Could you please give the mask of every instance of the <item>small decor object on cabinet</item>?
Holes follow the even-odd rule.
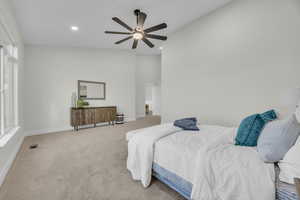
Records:
[[[72,93],[71,102],[71,107],[77,107],[77,96],[76,92],[74,92]]]
[[[116,124],[124,124],[124,114],[117,114],[116,117]]]
[[[77,107],[80,108],[85,106],[89,106],[89,103],[81,99],[78,99],[77,102]]]

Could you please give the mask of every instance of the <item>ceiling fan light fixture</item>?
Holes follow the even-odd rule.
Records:
[[[152,34],[152,32],[158,31],[167,28],[167,24],[166,23],[162,23],[151,27],[144,30],[144,26],[147,15],[146,13],[142,12],[138,9],[137,8],[134,12],[134,13],[136,17],[137,24],[135,28],[133,28],[128,25],[117,17],[114,17],[111,19],[129,31],[129,32],[106,31],[104,32],[108,34],[127,35],[128,37],[122,39],[114,43],[116,44],[120,44],[130,39],[133,39],[133,42],[132,49],[136,49],[140,39],[141,40],[149,47],[153,49],[154,45],[149,39],[153,39],[160,40],[164,41],[167,40],[167,36],[158,35],[156,34]]]
[[[135,32],[133,35],[133,38],[137,40],[141,40],[144,36],[143,34],[139,32]]]
[[[70,27],[71,31],[75,32],[79,30],[79,27],[77,26],[72,26]]]

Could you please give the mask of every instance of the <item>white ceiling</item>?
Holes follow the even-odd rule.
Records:
[[[56,46],[67,46],[101,48],[112,48],[129,49],[133,45],[131,40],[127,41],[120,45],[115,45],[114,42],[127,36],[103,34],[105,30],[120,31],[125,31],[127,30],[111,20],[112,17],[117,16],[128,24],[133,27],[136,25],[136,20],[132,10],[138,8],[147,13],[147,17],[145,25],[145,28],[165,22],[168,24],[167,30],[155,32],[157,34],[167,35],[177,30],[181,27],[219,7],[229,2],[231,0],[13,0],[16,11],[17,19],[26,44],[36,44]],[[136,52],[143,54],[155,54],[159,53],[158,47],[164,44],[157,40],[152,40],[155,46],[152,50],[140,42]],[[75,25],[79,27],[79,31],[74,33],[70,31],[70,25]]]

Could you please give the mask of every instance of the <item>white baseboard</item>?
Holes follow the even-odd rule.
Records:
[[[137,117],[137,119],[142,118],[143,118],[147,115],[143,114],[138,114]]]
[[[14,148],[9,156],[9,157],[6,162],[3,166],[0,172],[0,187],[3,184],[6,177],[17,155],[22,144],[24,139],[24,135],[22,135],[21,138],[16,144]]]
[[[126,122],[135,121],[136,121],[136,118],[129,118],[125,120]]]
[[[65,127],[59,128],[53,128],[43,129],[37,130],[25,131],[25,134],[23,135],[28,136],[41,135],[46,134],[58,132],[67,131],[73,130],[73,127],[69,126]],[[127,122],[132,121],[136,121],[136,118],[128,118],[124,120]],[[94,126],[89,125],[86,127],[91,127],[91,128]]]
[[[68,131],[72,130],[72,127],[68,126],[69,127],[55,128],[51,128],[45,129],[35,130],[27,131],[25,132],[25,136],[41,135],[46,134],[53,133],[57,132]]]

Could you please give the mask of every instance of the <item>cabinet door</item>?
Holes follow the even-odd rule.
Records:
[[[81,116],[81,120],[82,124],[79,125],[83,125],[94,124],[95,122],[95,113],[94,109],[85,109],[81,110],[83,111]]]
[[[95,111],[95,123],[100,123],[105,122],[105,113],[103,108],[96,108]]]
[[[116,121],[117,109],[115,106],[113,109],[112,118],[113,116],[113,121]]]
[[[104,110],[104,114],[105,122],[109,122],[110,120],[110,108],[105,108]]]
[[[72,109],[71,112],[71,126],[77,126],[93,124],[95,123],[95,113],[94,109]]]
[[[115,107],[109,108],[109,112],[108,110],[109,113],[110,121],[115,121],[116,120],[116,116],[117,112]]]
[[[72,109],[71,112],[71,126],[76,126],[81,125],[81,121],[82,111],[81,109]]]

